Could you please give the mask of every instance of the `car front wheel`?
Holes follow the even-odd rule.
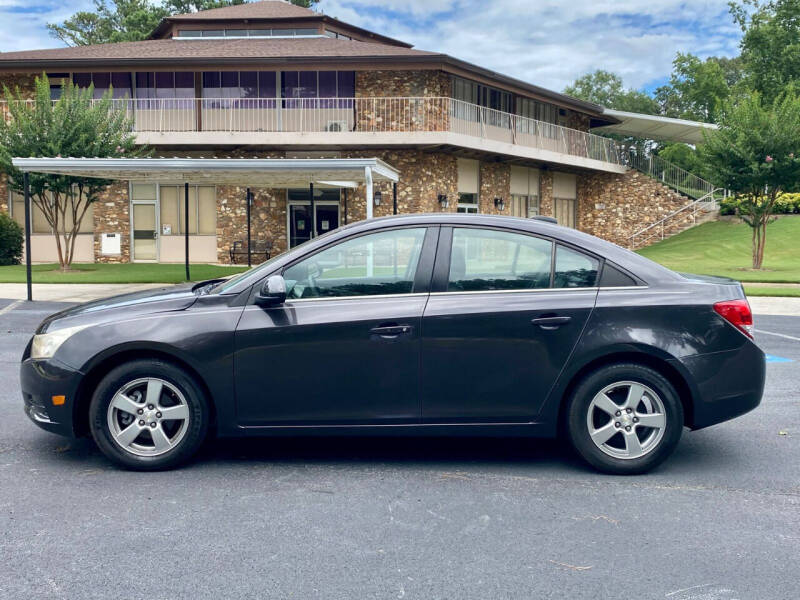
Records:
[[[636,474],[646,472],[664,461],[674,450],[681,436],[683,425],[683,408],[677,393],[668,380],[655,370],[642,365],[627,363],[603,367],[589,374],[580,381],[570,399],[567,413],[569,437],[576,451],[589,463],[601,471],[614,474]]]
[[[95,392],[90,405],[90,425],[93,436],[101,451],[111,460],[124,467],[139,470],[157,470],[175,467],[192,457],[204,440],[208,425],[208,410],[203,392],[188,374],[176,366],[160,360],[136,360],[116,367],[102,379]]]

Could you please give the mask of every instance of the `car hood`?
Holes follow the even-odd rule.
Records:
[[[98,323],[122,319],[133,315],[149,313],[182,310],[192,305],[198,297],[194,291],[198,284],[187,283],[123,294],[79,304],[56,313],[46,318],[40,325],[35,333],[43,333],[50,329],[54,330],[73,326]]]

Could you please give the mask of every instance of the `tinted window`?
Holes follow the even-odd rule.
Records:
[[[413,228],[388,231],[361,236],[335,245],[293,265],[285,270],[283,275],[286,280],[289,299],[412,293],[414,279],[426,228]]]
[[[579,252],[560,245],[557,247],[553,287],[557,288],[590,287],[595,286],[600,261]]]
[[[548,288],[550,284],[552,242],[531,236],[500,231],[466,228],[456,228],[453,232],[453,237],[448,287],[448,291],[474,291]]]
[[[633,286],[637,285],[637,280],[606,262],[603,268],[600,285],[602,287],[618,287]]]

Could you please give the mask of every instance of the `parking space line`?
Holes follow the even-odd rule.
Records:
[[[14,308],[23,302],[23,300],[16,300],[10,304],[0,310],[0,315],[4,315],[5,314],[12,311]]]
[[[757,333],[775,336],[780,337],[791,340],[800,342],[800,337],[796,337],[780,333],[771,332],[762,330],[755,329],[756,334]]]

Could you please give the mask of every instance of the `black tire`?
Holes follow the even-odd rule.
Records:
[[[577,385],[568,401],[566,420],[568,434],[573,447],[584,460],[597,469],[605,473],[622,475],[641,474],[654,468],[665,460],[675,449],[681,437],[684,421],[683,407],[675,389],[667,379],[654,369],[636,363],[619,363],[602,367],[586,375]],[[611,456],[592,441],[587,420],[592,401],[601,391],[618,382],[633,382],[645,385],[658,395],[663,406],[666,423],[660,438],[653,441],[647,453],[637,458],[626,458]],[[622,439],[621,448],[626,448],[625,435],[620,427],[617,440],[609,439],[609,444],[618,444]],[[655,430],[643,429],[640,435],[646,435]],[[611,425],[616,426],[614,417],[609,416]]]
[[[133,470],[147,471],[164,470],[179,466],[194,456],[204,441],[208,428],[208,403],[204,393],[192,377],[182,369],[166,361],[153,359],[142,359],[125,363],[113,369],[101,380],[94,393],[89,408],[89,419],[92,436],[103,454],[118,465]],[[146,378],[156,378],[175,388],[182,396],[189,416],[184,426],[182,421],[164,422],[165,429],[179,423],[182,432],[173,447],[156,456],[141,456],[130,450],[125,450],[114,438],[109,421],[109,406],[117,391],[134,382]],[[143,434],[136,440],[142,440],[142,444],[147,444],[148,434]],[[155,447],[155,439],[149,440]]]

